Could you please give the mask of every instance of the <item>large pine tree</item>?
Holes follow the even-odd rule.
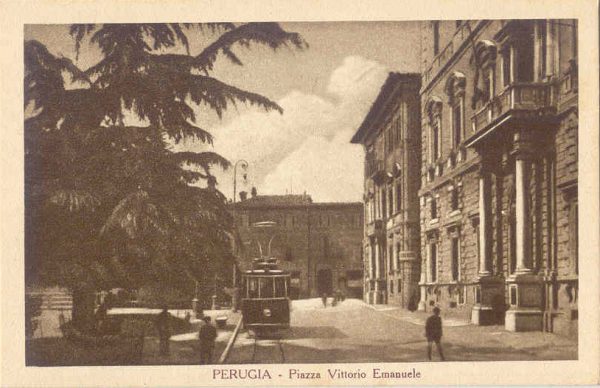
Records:
[[[230,162],[214,152],[173,152],[173,146],[188,139],[212,145],[212,134],[198,125],[194,107],[200,105],[208,106],[220,117],[231,105],[239,102],[281,112],[281,108],[268,98],[227,84],[210,75],[217,60],[221,55],[235,64],[243,65],[234,48],[260,44],[276,49],[286,46],[302,49],[306,44],[298,34],[285,31],[277,23],[254,23],[242,24],[219,23],[215,24],[127,24],[73,25],[70,30],[78,53],[84,43],[97,46],[102,54],[101,60],[86,70],[79,69],[70,59],[54,56],[40,41],[25,42],[25,108],[31,112],[25,123],[26,273],[28,283],[62,285],[71,288],[74,298],[73,322],[81,327],[89,326],[93,308],[93,291],[117,286],[134,287],[155,283],[177,287],[197,281],[205,285],[229,264],[231,259],[227,232],[231,230],[232,221],[225,208],[225,197],[213,187],[212,166],[227,168]],[[188,35],[205,33],[218,37],[197,55],[190,54]],[[132,119],[143,124],[127,125]]]

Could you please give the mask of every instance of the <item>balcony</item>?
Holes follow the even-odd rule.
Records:
[[[384,224],[383,220],[376,220],[366,225],[366,230],[367,236],[373,236],[384,233]]]
[[[383,160],[373,159],[366,161],[366,169],[365,174],[367,178],[371,178],[376,179],[381,176],[385,175],[385,169]]]
[[[518,83],[509,85],[500,95],[495,97],[484,105],[472,118],[472,127],[473,133],[477,133],[503,121],[508,118],[533,118],[537,120],[541,117],[551,116],[555,111],[555,104],[552,84],[544,83]]]

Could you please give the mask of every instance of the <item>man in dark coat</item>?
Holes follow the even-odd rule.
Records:
[[[440,341],[442,336],[442,321],[440,315],[440,310],[438,307],[434,307],[433,312],[434,314],[429,317],[426,321],[425,330],[425,335],[427,339],[428,343],[427,349],[428,355],[428,359],[431,360],[432,352],[432,343],[435,342],[437,348],[440,356],[441,360],[445,360],[442,349]]]
[[[208,315],[203,317],[204,322],[199,331],[200,364],[206,365],[207,364],[211,364],[212,360],[215,342],[217,335],[217,331],[215,327],[211,324],[211,319]]]
[[[161,356],[165,356],[169,354],[169,340],[171,335],[170,324],[170,318],[171,316],[166,306],[164,306],[162,310],[158,315],[155,322],[159,338],[159,353]]]

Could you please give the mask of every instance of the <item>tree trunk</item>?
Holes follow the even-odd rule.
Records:
[[[93,330],[94,326],[95,295],[93,290],[88,288],[77,288],[72,291],[73,306],[72,309],[72,322],[75,328],[83,332],[88,332]]]

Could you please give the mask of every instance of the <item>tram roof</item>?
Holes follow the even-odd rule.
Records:
[[[289,273],[285,271],[280,269],[264,270],[266,269],[256,269],[252,270],[246,270],[243,274],[250,275],[286,275]]]

